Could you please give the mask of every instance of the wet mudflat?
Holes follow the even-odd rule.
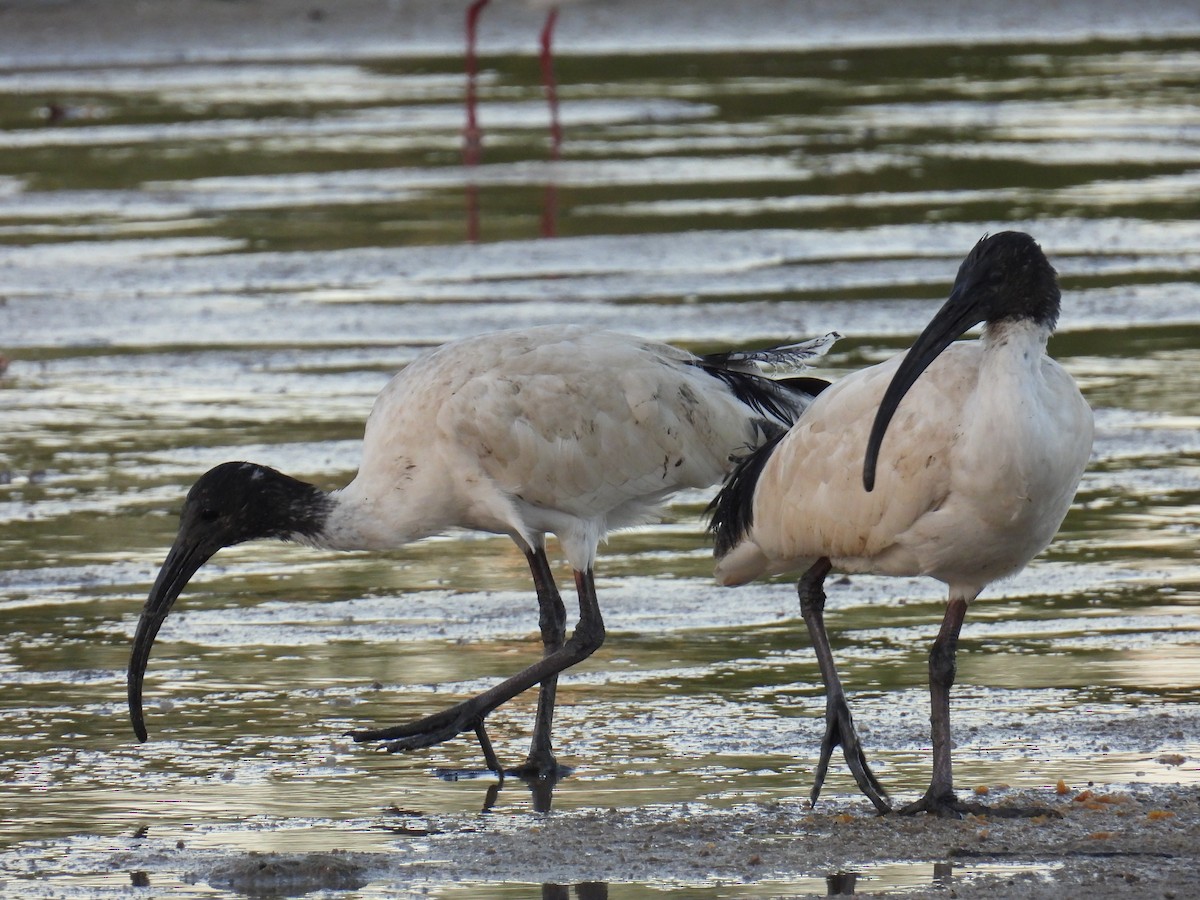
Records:
[[[729,46],[677,26],[654,52],[636,21],[625,26],[637,52],[613,54],[619,35],[569,25],[612,22],[617,4],[564,10],[558,73],[564,140],[554,161],[536,59],[510,50],[532,44],[540,16],[496,10],[479,82],[482,160],[463,167],[463,62],[454,24],[420,47],[254,52],[204,40],[135,58],[100,40],[76,61],[27,59],[0,74],[0,603],[7,624],[0,642],[0,879],[21,896],[122,896],[137,885],[194,897],[345,891],[331,896],[776,897],[843,891],[1056,897],[1063,887],[1142,896],[1193,895],[1200,834],[1200,465],[1199,112],[1200,48],[1177,20],[1101,35],[1085,24],[1041,39],[995,29],[892,41],[755,40],[752,15]],[[147,678],[148,744],[135,744],[123,704],[129,637],[191,481],[213,463],[247,457],[332,488],[353,476],[363,420],[387,377],[433,343],[504,326],[570,321],[642,333],[702,350],[842,331],[822,373],[834,377],[903,349],[944,298],[961,256],[981,234],[1011,226],[1033,232],[1059,270],[1065,293],[1060,334],[1050,343],[1097,411],[1096,455],[1057,542],[1022,575],[988,590],[966,619],[953,703],[958,785],[994,803],[1037,802],[1063,815],[1033,821],[877,819],[838,765],[815,812],[806,803],[825,707],[792,587],[784,581],[718,590],[699,518],[709,494],[679,496],[663,524],[612,537],[596,573],[610,639],[598,655],[563,679],[555,732],[561,758],[578,768],[548,797],[480,773],[479,751],[465,738],[420,754],[388,757],[340,737],[350,727],[419,717],[508,675],[537,655],[536,610],[524,562],[507,539],[455,534],[389,554],[335,554],[261,543],[223,551],[189,587],[158,640]],[[911,799],[928,781],[926,651],[942,615],[943,589],[931,581],[858,577],[830,585],[830,634],[869,754],[898,800]],[[529,695],[489,720],[503,759],[523,756],[534,709]],[[46,10],[15,4],[0,13],[44,35]]]

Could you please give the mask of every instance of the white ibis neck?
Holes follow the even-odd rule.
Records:
[[[1044,325],[1028,319],[1019,320],[1002,320],[987,323],[980,339],[985,353],[991,355],[1000,353],[1011,356],[1028,359],[1032,365],[1043,357],[1052,330]]]

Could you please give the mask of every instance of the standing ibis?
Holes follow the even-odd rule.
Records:
[[[955,798],[952,779],[949,704],[959,632],[969,603],[991,582],[1016,573],[1049,544],[1064,519],[1091,452],[1094,416],[1071,376],[1045,352],[1061,308],[1056,273],[1037,244],[1027,233],[1005,232],[980,239],[962,263],[948,299],[906,354],[854,373],[823,390],[790,430],[742,461],[709,507],[720,584],[739,585],[765,574],[804,571],[798,585],[801,607],[827,692],[826,725],[811,800],[817,801],[833,748],[839,744],[860,788],[882,813],[892,808],[862,753],[825,631],[823,580],[832,568],[851,573],[934,577],[949,586],[948,608],[929,657],[933,774],[925,796],[900,811],[957,815],[969,807]],[[985,325],[979,340],[954,343],[956,339],[981,321]]]
[[[406,726],[352,732],[355,741],[384,741],[392,751],[427,747],[474,729],[492,768],[501,771],[483,729],[484,718],[499,705],[540,682],[541,687],[530,754],[518,773],[546,780],[558,777],[550,735],[557,674],[593,654],[606,636],[592,577],[598,545],[611,530],[649,521],[672,492],[717,484],[738,459],[792,423],[824,383],[804,376],[775,380],[763,374],[760,363],[797,369],[825,352],[838,335],[773,349],[698,356],[665,344],[580,326],[545,326],[480,335],[447,343],[412,362],[384,387],[366,424],[361,468],[348,486],[330,493],[257,463],[227,462],[204,474],[188,492],[176,537],[137,623],[128,674],[128,703],[135,734],[145,741],[141,688],[152,644],[173,604],[192,575],[219,549],[253,539],[274,538],[339,550],[387,550],[456,527],[509,535],[529,561],[539,605],[544,658],[474,698]],[[564,641],[566,614],[544,550],[547,532],[556,535],[574,573],[580,620],[570,639]]]

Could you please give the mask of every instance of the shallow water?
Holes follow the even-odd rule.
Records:
[[[135,744],[123,702],[130,634],[192,479],[223,459],[252,458],[332,488],[353,475],[362,423],[380,386],[427,345],[500,327],[567,320],[641,333],[702,349],[842,331],[824,373],[837,376],[904,348],[945,296],[961,256],[984,231],[1029,229],[1059,268],[1065,293],[1062,329],[1051,345],[1098,412],[1095,457],[1057,542],[1021,576],[989,590],[967,618],[954,701],[959,785],[1200,783],[1200,572],[1195,551],[1200,510],[1200,207],[1200,53],[1192,40],[1132,40],[1038,45],[567,57],[558,62],[565,141],[552,161],[534,60],[488,57],[480,83],[483,161],[462,166],[461,60],[444,58],[11,71],[0,76],[0,378],[0,605],[8,623],[0,643],[0,839],[4,879],[30,887],[45,875],[82,895],[126,887],[130,874],[103,861],[143,834],[198,850],[386,850],[396,823],[449,815],[459,828],[485,805],[521,824],[536,801],[513,779],[492,799],[489,777],[436,778],[479,769],[479,751],[465,738],[420,754],[388,757],[338,737],[350,727],[422,716],[515,670],[537,655],[535,607],[524,562],[506,539],[456,534],[381,556],[254,544],[223,551],[190,585],[156,643],[145,686],[150,743]],[[822,697],[792,588],[783,580],[726,592],[710,585],[711,555],[697,520],[708,493],[679,496],[664,524],[612,537],[597,572],[610,640],[596,657],[563,678],[555,732],[561,758],[578,769],[553,794],[555,811],[693,803],[711,807],[806,798],[821,729]],[[858,577],[830,586],[829,621],[843,676],[879,775],[900,796],[920,791],[928,779],[925,655],[942,613],[942,588],[931,581]],[[681,898],[825,893],[824,871],[788,883],[655,885]],[[530,694],[488,720],[505,759],[523,754],[534,705]],[[865,859],[860,889],[930,885],[937,873]],[[221,894],[167,861],[155,881],[202,897]],[[824,803],[853,809],[864,802],[836,766]],[[437,897],[500,896],[496,886],[440,886]],[[538,885],[512,885],[511,896],[535,896]]]

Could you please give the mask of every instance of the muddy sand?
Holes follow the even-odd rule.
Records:
[[[1038,805],[1049,813],[1029,820],[972,814],[961,820],[876,815],[864,804],[842,797],[813,811],[803,802],[751,804],[720,810],[698,804],[505,816],[476,815],[426,816],[394,808],[380,823],[395,833],[394,851],[283,854],[195,851],[147,835],[111,861],[112,866],[134,873],[134,882],[153,886],[161,872],[181,873],[185,881],[243,894],[297,894],[318,889],[387,891],[389,896],[425,893],[440,886],[509,883],[574,886],[576,896],[602,896],[624,884],[706,887],[715,896],[789,896],[863,892],[874,896],[1054,898],[1080,896],[1200,897],[1200,792],[1192,788],[1138,786],[1123,790],[1054,787],[1039,791],[992,790],[985,799],[995,807]]]

